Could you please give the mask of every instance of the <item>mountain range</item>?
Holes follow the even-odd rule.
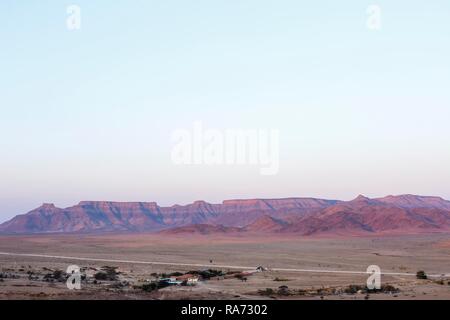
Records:
[[[129,202],[83,201],[73,207],[59,208],[51,204],[45,204],[23,215],[19,215],[0,225],[0,233],[7,234],[64,233],[131,232],[158,232],[162,234],[205,234],[258,233],[295,234],[304,236],[326,234],[352,235],[398,233],[430,233],[450,231],[450,201],[438,197],[410,195],[391,196],[371,199],[361,195],[350,201],[331,200],[308,198],[226,200],[219,204],[213,204],[202,201],[196,201],[192,204],[163,207],[154,202]]]

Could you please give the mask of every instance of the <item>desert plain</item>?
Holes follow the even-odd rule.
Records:
[[[366,237],[306,237],[263,235],[167,235],[151,233],[135,234],[57,234],[0,236],[0,299],[357,299],[450,299],[450,234],[378,236]],[[154,290],[143,290],[145,285],[172,274],[200,273],[205,270],[212,270],[221,274],[202,279],[192,286],[172,285]],[[68,290],[64,276],[58,279],[54,274],[59,273],[63,275],[70,264],[81,267],[83,277],[80,290]],[[368,276],[366,270],[369,265],[378,265],[382,271],[381,282],[384,289],[377,292],[368,292],[364,290]],[[106,268],[115,269],[115,278],[96,280],[96,274]],[[415,275],[419,271],[424,271],[428,279],[420,279]],[[258,266],[263,267],[264,271],[256,272]]]

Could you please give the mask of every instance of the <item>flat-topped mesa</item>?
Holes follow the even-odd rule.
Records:
[[[410,195],[392,196],[373,199],[360,195],[356,199],[349,201],[330,200],[310,198],[252,199],[240,199],[226,200],[218,204],[213,204],[200,200],[183,206],[159,207],[156,202],[83,201],[76,205],[66,208],[57,208],[53,203],[46,203],[26,214],[19,215],[0,225],[0,233],[22,233],[126,231],[130,232],[151,231],[159,231],[164,229],[192,225],[208,225],[207,227],[187,229],[200,232],[218,232],[222,229],[209,227],[209,225],[237,228],[253,232],[284,232],[309,235],[324,232],[350,234],[381,232],[448,232],[450,228],[450,202],[439,197],[427,197]],[[233,229],[223,229],[228,232]]]
[[[158,210],[160,208],[156,202],[127,202],[107,201],[80,201],[77,206],[84,207],[89,207],[104,208],[108,207],[127,208],[142,208]]]
[[[338,200],[329,200],[313,198],[306,198],[290,197],[292,198],[268,199],[242,199],[226,200],[221,203],[225,206],[233,206],[237,207],[242,206],[259,206],[263,209],[270,209],[275,210],[283,208],[283,209],[306,208],[321,208],[333,205],[339,202]]]
[[[226,200],[222,202],[222,209],[229,210],[231,209],[239,211],[260,210],[273,210],[273,209],[265,200],[261,199],[236,199],[232,200]]]
[[[193,208],[199,209],[200,208],[210,208],[214,205],[203,200],[197,200],[192,203],[186,204],[179,205],[181,204],[175,204],[168,207],[162,207],[163,209],[170,210],[189,210]]]
[[[290,197],[292,198],[270,199],[264,199],[265,202],[275,209],[283,208],[287,209],[288,208],[301,208],[306,209],[321,208],[333,205],[339,202],[338,200],[330,200],[315,198],[300,198]]]
[[[183,224],[198,223],[203,220],[208,219],[208,217],[217,215],[215,205],[209,203],[202,200],[197,200],[191,204],[181,205],[177,204],[169,207],[162,207],[161,212],[166,215],[167,221],[177,224]],[[191,220],[186,222],[185,219]]]
[[[441,197],[435,196],[423,196],[408,194],[402,195],[391,195],[381,198],[376,199],[384,203],[395,205],[407,208],[419,207],[428,208],[437,208],[446,210],[450,210],[450,201],[446,200]]]
[[[255,204],[263,200],[261,199],[232,199],[230,200],[223,200],[222,203],[224,205],[234,205],[251,204]]]

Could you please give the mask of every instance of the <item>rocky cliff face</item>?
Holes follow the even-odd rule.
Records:
[[[5,233],[97,232],[116,231],[138,232],[173,229],[173,233],[180,232],[208,234],[218,232],[222,233],[233,232],[265,232],[290,233],[302,235],[327,234],[348,234],[437,232],[450,230],[450,202],[438,197],[428,197],[407,195],[371,199],[361,196],[351,201],[342,201],[306,198],[227,200],[220,204],[211,204],[204,201],[197,201],[191,204],[182,206],[160,207],[154,202],[128,202],[82,201],[77,205],[67,208],[58,208],[51,204],[46,204],[23,215],[19,215],[0,225],[0,232]]]

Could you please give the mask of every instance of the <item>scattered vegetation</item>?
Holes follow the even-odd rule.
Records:
[[[344,290],[345,293],[353,294],[358,293],[387,293],[391,294],[393,293],[397,293],[401,290],[393,286],[388,284],[383,284],[385,285],[381,285],[380,289],[369,289],[365,286],[351,285]]]
[[[65,274],[62,270],[58,270],[58,269],[50,273],[45,274],[43,278],[44,281],[52,282],[57,281],[62,282],[66,280],[66,278]]]
[[[154,291],[158,289],[158,283],[156,282],[152,282],[144,284],[139,288],[146,292],[150,292]]]
[[[53,273],[53,278],[59,280],[65,280],[64,274],[62,270],[55,270]]]
[[[33,271],[27,271],[28,279],[31,280],[39,280],[39,277],[36,275],[35,275]]]
[[[116,269],[118,268],[116,267],[104,266],[101,268],[102,270],[94,274],[94,278],[97,280],[110,281],[116,281],[118,278],[118,274],[119,274]]]
[[[9,278],[12,279],[18,279],[19,277],[18,275],[11,273],[0,273],[0,278],[1,280]]]
[[[169,285],[167,282],[163,281],[151,281],[153,282],[146,283],[140,286],[136,286],[133,288],[137,289],[140,289],[146,292],[150,292],[155,291],[162,288],[169,286]]]
[[[382,285],[380,289],[376,289],[370,290],[366,286],[358,285],[349,285],[348,287],[338,288],[324,287],[317,289],[312,288],[307,290],[303,289],[289,289],[288,286],[283,285],[276,290],[269,288],[264,289],[266,290],[259,290],[258,294],[266,296],[272,296],[276,295],[281,296],[295,295],[308,296],[316,296],[323,297],[329,295],[336,295],[347,294],[351,295],[358,294],[365,294],[365,299],[369,299],[369,294],[376,293],[388,293],[390,294],[397,293],[401,290],[390,285]]]
[[[349,294],[355,294],[359,292],[363,292],[366,288],[365,286],[357,285],[350,285],[344,289],[344,293]]]
[[[226,274],[221,270],[209,269],[205,270],[197,271],[190,271],[185,274],[190,274],[197,275],[202,278],[207,280],[214,277],[223,276]]]
[[[116,289],[122,289],[129,286],[130,285],[128,281],[124,281],[118,282],[120,281],[116,282],[115,282],[108,286],[109,288]]]

